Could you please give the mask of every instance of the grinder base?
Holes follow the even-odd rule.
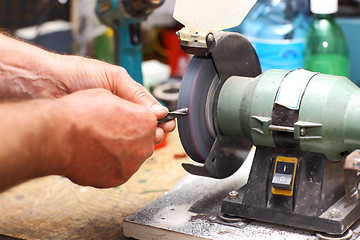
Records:
[[[247,184],[238,190],[238,195],[223,199],[221,212],[232,216],[243,217],[268,222],[281,224],[294,227],[333,234],[342,234],[356,221],[360,215],[360,204],[358,200],[348,207],[345,197],[345,190],[343,178],[343,161],[336,163],[332,163],[325,159],[325,155],[278,148],[257,147],[255,156]],[[274,194],[274,188],[278,188],[274,181],[274,175],[277,173],[276,162],[280,165],[278,161],[278,156],[282,156],[279,161],[286,161],[284,159],[294,158],[298,160],[298,166],[292,174],[294,183],[291,195],[288,191],[284,191]]]
[[[250,155],[241,168],[233,175],[225,179],[220,180],[192,175],[188,175],[176,188],[137,212],[127,217],[123,223],[123,228],[125,236],[137,239],[148,240],[158,239],[159,240],[171,239],[192,240],[204,239],[219,240],[240,239],[251,240],[255,239],[260,240],[282,240],[286,239],[297,240],[304,240],[315,239],[318,234],[312,231],[298,229],[270,223],[261,222],[238,218],[236,219],[227,219],[219,216],[221,202],[226,195],[233,190],[245,184],[248,178],[253,156],[253,150]],[[356,239],[360,234],[360,230],[359,223],[355,223],[351,228],[352,235],[351,240]],[[328,239],[346,239],[332,236]]]

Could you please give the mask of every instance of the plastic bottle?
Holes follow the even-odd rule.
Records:
[[[312,71],[335,75],[344,76],[349,77],[349,57],[347,43],[343,33],[333,16],[338,10],[338,0],[312,0],[310,6],[311,10],[314,14],[314,20],[307,35],[305,53],[305,68]]]
[[[257,2],[239,27],[239,31],[251,41],[258,55],[263,72],[270,69],[283,69],[292,70],[303,67],[304,60],[303,58],[305,39],[309,24],[309,22],[303,10],[303,0],[258,0]]]

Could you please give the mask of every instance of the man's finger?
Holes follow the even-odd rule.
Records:
[[[157,119],[159,119],[163,118],[168,114],[169,110],[158,102],[147,89],[140,84],[131,79],[130,76],[124,81],[126,84],[120,88],[120,92],[117,93],[120,97],[125,99],[134,103],[140,104],[147,107],[156,115]]]

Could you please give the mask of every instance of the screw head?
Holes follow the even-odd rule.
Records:
[[[234,199],[238,198],[239,195],[237,191],[234,190],[230,192],[229,195],[230,199]]]
[[[303,127],[301,127],[300,130],[300,134],[301,136],[305,136],[306,134],[306,129]]]
[[[335,208],[334,208],[330,210],[329,215],[330,218],[337,218],[341,217],[341,214],[339,210]]]
[[[211,42],[215,40],[215,38],[213,34],[214,33],[209,33],[207,36],[207,40]]]
[[[216,216],[211,216],[208,218],[212,221],[216,220]]]
[[[240,222],[236,224],[238,227],[242,227],[246,224],[244,222]]]

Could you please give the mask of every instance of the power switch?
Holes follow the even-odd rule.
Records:
[[[291,196],[293,195],[293,189],[297,163],[298,162],[297,158],[291,158],[279,156],[276,159],[275,164],[274,173],[272,181],[272,194]]]

